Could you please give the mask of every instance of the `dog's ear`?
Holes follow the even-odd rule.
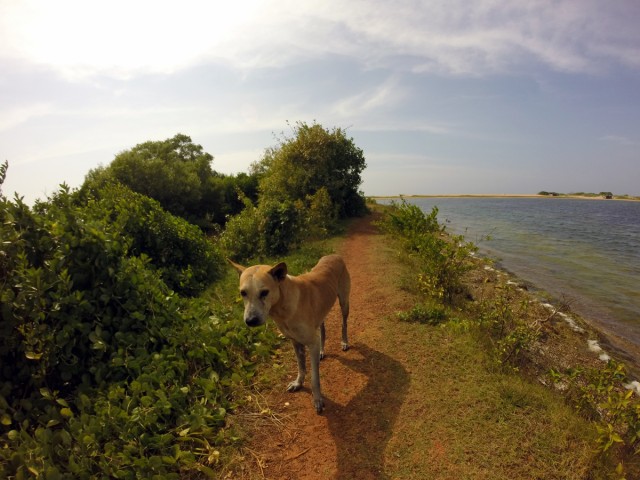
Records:
[[[282,262],[272,267],[269,272],[275,279],[279,281],[283,281],[286,278],[287,274],[287,267],[286,263]]]
[[[243,273],[246,268],[246,267],[240,265],[227,258],[227,261],[238,273],[240,275]]]

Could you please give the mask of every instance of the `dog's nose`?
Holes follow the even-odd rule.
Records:
[[[261,322],[260,317],[256,316],[252,316],[245,319],[245,323],[249,326],[252,327],[261,325]]]

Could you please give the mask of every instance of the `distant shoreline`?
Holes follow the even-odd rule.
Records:
[[[630,197],[615,196],[611,199],[607,199],[601,196],[572,195],[568,194],[550,195],[528,194],[433,194],[413,194],[407,195],[402,194],[398,195],[376,195],[368,196],[369,198],[378,199],[416,198],[529,198],[552,199],[574,199],[595,200],[610,201],[614,200],[629,201],[640,201],[640,197],[628,196]]]

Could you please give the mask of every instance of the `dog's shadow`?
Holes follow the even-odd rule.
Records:
[[[363,344],[356,344],[350,347],[362,357],[355,359],[340,355],[333,357],[349,369],[366,377],[366,386],[344,406],[336,403],[325,397],[326,414],[331,433],[336,443],[338,467],[337,478],[352,479],[381,479],[388,478],[384,473],[384,454],[409,386],[409,375],[400,362]]]

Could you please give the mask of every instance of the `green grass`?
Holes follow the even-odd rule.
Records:
[[[595,426],[575,414],[562,398],[540,385],[530,383],[515,374],[506,374],[495,371],[485,349],[473,331],[461,332],[457,329],[386,320],[384,324],[382,351],[393,351],[398,343],[402,344],[405,368],[411,372],[411,381],[386,452],[387,472],[391,478],[524,479],[538,478],[561,479],[605,478],[610,465],[600,465],[594,448],[596,435]]]

